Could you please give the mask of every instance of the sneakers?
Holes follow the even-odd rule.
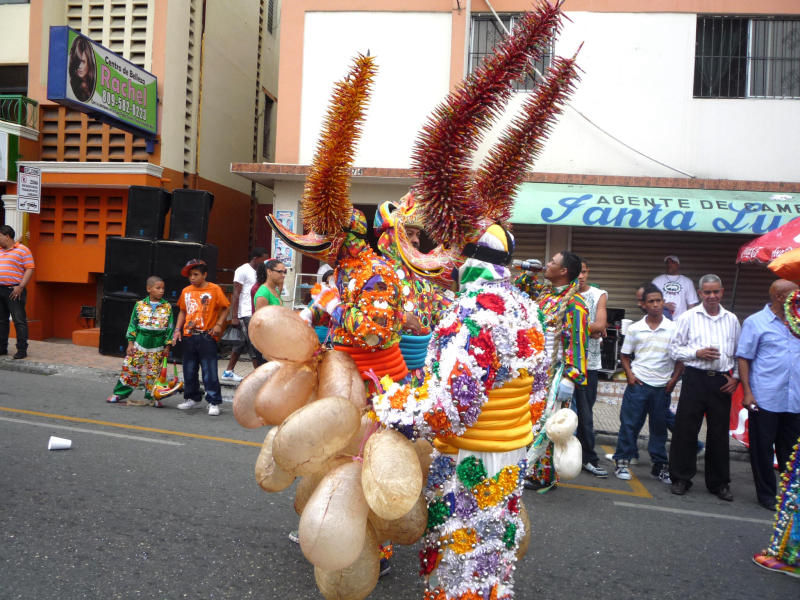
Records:
[[[177,405],[178,410],[184,410],[196,408],[200,407],[202,403],[201,401],[197,401],[189,399]]]
[[[152,402],[152,406],[156,408],[164,408],[164,404],[159,400],[153,400]]]
[[[582,466],[584,469],[589,472],[596,477],[601,478],[607,478],[608,475],[607,471],[598,466],[588,462]]]
[[[126,400],[117,395],[112,394],[112,395],[107,398],[106,402],[109,403],[126,403]]]
[[[615,464],[615,470],[614,472],[616,477],[622,480],[630,480],[632,476],[629,469],[629,460],[625,459],[618,459]]]
[[[237,384],[242,381],[243,378],[235,373],[231,370],[225,370],[220,378],[220,383]]]
[[[210,404],[208,408],[208,415],[213,416],[219,416],[220,414],[220,409],[219,405],[211,404]]]
[[[296,544],[299,544],[299,531],[297,530],[292,530],[288,535],[289,540]]]
[[[655,464],[651,470],[651,476],[658,480],[667,485],[671,485],[672,481],[670,477],[668,466],[665,464]]]

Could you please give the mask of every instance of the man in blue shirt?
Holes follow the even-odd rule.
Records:
[[[772,283],[769,290],[770,302],[761,311],[750,316],[744,322],[736,353],[744,396],[742,404],[749,412],[750,459],[759,505],[775,511],[777,489],[773,463],[773,445],[781,472],[785,469],[792,447],[800,436],[800,339],[793,334],[786,322],[784,303],[788,295],[799,287],[794,283],[781,279]]]

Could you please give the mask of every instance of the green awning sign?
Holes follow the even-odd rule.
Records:
[[[637,229],[751,234],[762,235],[800,216],[800,194],[669,188],[649,188],[531,183],[523,183],[517,193],[512,219],[515,223],[542,224]]]

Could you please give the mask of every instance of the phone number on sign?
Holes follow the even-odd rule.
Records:
[[[129,114],[134,118],[144,122],[147,122],[147,113],[145,109],[137,105],[132,103],[127,99],[103,89],[102,96],[102,102],[106,105],[123,113]]]

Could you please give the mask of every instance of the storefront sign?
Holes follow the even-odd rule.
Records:
[[[800,194],[666,188],[647,188],[523,183],[517,195],[512,220],[518,223],[618,228],[751,234],[762,235],[800,216]]]
[[[40,214],[41,189],[41,168],[23,165],[18,165],[17,186],[18,186],[17,211]]]
[[[64,26],[50,27],[50,43],[48,73],[48,99],[86,113],[121,128],[154,137],[157,132],[157,78],[71,28]]]

